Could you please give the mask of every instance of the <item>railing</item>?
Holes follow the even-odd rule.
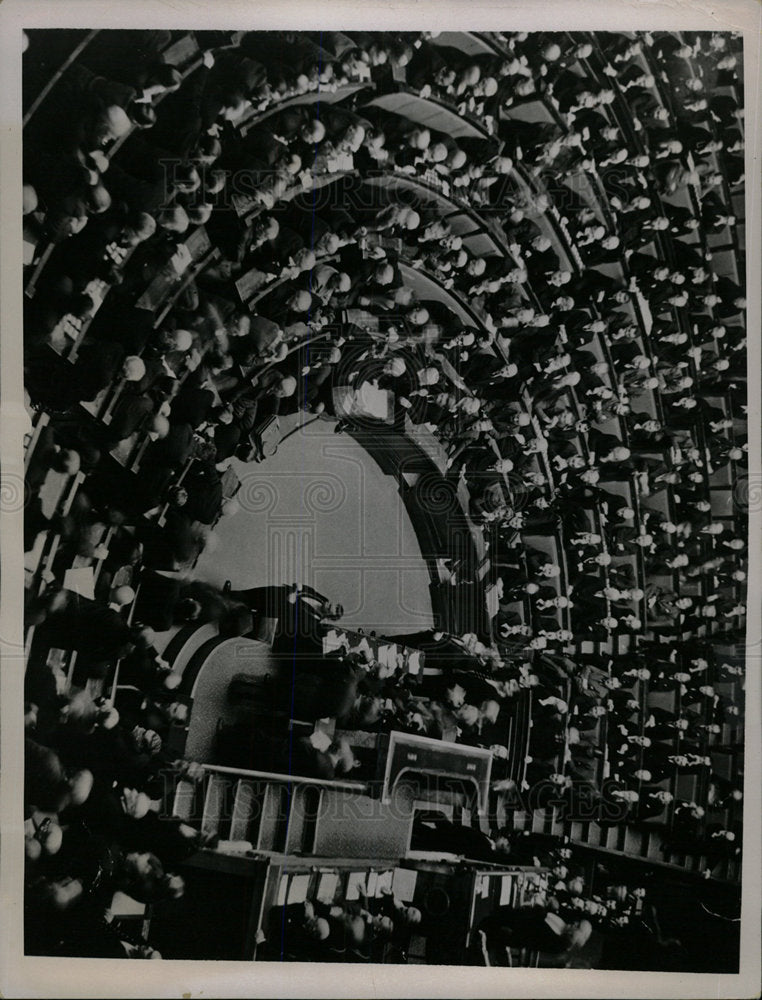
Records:
[[[210,775],[215,774],[228,775],[237,779],[247,779],[287,784],[309,785],[359,793],[364,793],[368,791],[369,785],[363,782],[341,781],[315,778],[271,772],[250,770],[211,764],[202,764],[203,770]]]
[[[22,126],[26,126],[54,88],[59,83],[65,72],[81,55],[99,31],[96,29],[85,32],[83,37],[74,47],[58,69],[53,74],[24,114],[22,120]]]

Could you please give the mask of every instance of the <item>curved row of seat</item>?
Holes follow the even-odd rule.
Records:
[[[218,127],[224,140],[235,142],[255,134],[270,142],[263,129],[288,150],[299,144],[272,131],[287,122],[281,114],[305,111],[304,122],[317,121],[325,103],[349,122],[364,122],[364,139],[384,134],[389,163],[370,142],[357,149],[338,150],[339,133],[330,137],[338,148],[326,158],[317,140],[313,150],[321,172],[309,177],[309,166],[275,190],[262,197],[259,192],[232,202],[221,201],[211,209],[211,215],[231,210],[248,224],[294,204],[306,214],[331,216],[346,208],[341,181],[348,178],[377,199],[374,207],[404,206],[418,216],[421,231],[429,219],[445,220],[442,239],[422,242],[415,226],[412,230],[413,249],[421,253],[432,243],[436,261],[421,268],[409,249],[411,233],[401,220],[392,225],[386,247],[377,242],[384,255],[377,258],[366,249],[352,260],[355,265],[382,259],[392,265],[392,282],[411,289],[415,299],[421,299],[424,278],[427,298],[444,306],[444,313],[426,326],[435,349],[445,340],[471,331],[477,345],[471,349],[429,350],[416,342],[416,332],[404,309],[400,320],[411,377],[428,366],[439,367],[438,391],[447,391],[457,425],[455,437],[462,432],[501,456],[501,441],[510,440],[509,455],[520,473],[499,473],[502,494],[496,517],[482,517],[480,523],[470,522],[470,531],[485,541],[488,561],[482,567],[494,585],[510,586],[510,573],[499,573],[500,565],[517,565],[516,577],[536,585],[543,560],[555,567],[555,575],[546,581],[558,598],[568,599],[540,608],[530,591],[518,589],[481,633],[481,638],[494,646],[511,669],[540,663],[547,654],[570,658],[578,665],[600,661],[608,675],[607,661],[627,656],[635,657],[660,644],[673,648],[689,633],[710,647],[717,637],[736,636],[743,621],[742,614],[708,617],[697,626],[679,627],[679,614],[666,628],[659,623],[654,579],[669,576],[669,600],[676,603],[688,596],[698,601],[721,596],[710,573],[694,578],[679,572],[683,549],[702,565],[722,552],[719,536],[697,529],[687,547],[682,533],[674,527],[685,505],[677,502],[681,489],[690,481],[694,503],[709,504],[705,527],[717,510],[727,533],[742,540],[745,535],[744,512],[734,507],[730,494],[734,476],[742,467],[742,461],[732,469],[721,498],[714,463],[708,464],[707,445],[715,436],[700,418],[682,434],[681,445],[692,454],[687,465],[674,449],[667,450],[654,435],[655,448],[648,462],[627,464],[634,449],[648,461],[649,451],[636,441],[629,424],[630,406],[623,397],[631,374],[630,399],[643,405],[646,415],[668,431],[679,413],[672,404],[677,389],[679,399],[703,408],[708,392],[734,419],[728,430],[734,445],[744,440],[738,408],[742,407],[744,375],[734,373],[743,354],[743,343],[725,330],[725,338],[699,337],[694,328],[696,321],[711,331],[718,325],[713,305],[695,312],[688,296],[683,305],[679,292],[650,306],[646,293],[654,269],[683,270],[684,284],[690,271],[709,270],[706,241],[700,242],[697,258],[690,246],[656,228],[647,254],[639,236],[633,251],[628,212],[619,195],[609,196],[606,171],[596,165],[624,145],[630,160],[650,157],[649,168],[657,165],[660,137],[651,130],[635,127],[636,114],[628,102],[628,90],[616,84],[616,72],[596,37],[568,36],[557,43],[563,68],[552,65],[560,59],[543,52],[532,54],[531,44],[522,38],[453,36],[417,37],[409,42],[410,52],[395,62],[391,74],[385,65],[366,68],[362,79],[336,87],[323,97],[320,89],[292,96],[220,122]],[[184,240],[188,257],[178,262],[176,245],[165,262],[166,274],[156,273],[136,301],[149,305],[151,330],[171,329],[204,272],[225,254],[215,251],[202,225]],[[406,81],[408,67],[421,55],[457,61],[451,51],[460,43],[463,67],[475,53],[488,59],[479,79],[496,81],[477,94],[475,84],[463,83],[465,99],[457,103]],[[585,493],[585,481],[568,459],[571,452],[582,459],[581,469],[600,470],[601,444],[588,430],[594,421],[602,434],[611,434],[627,452],[622,475],[606,479],[607,493],[591,491],[590,501],[575,519],[565,514],[558,498]],[[576,129],[573,107],[573,82],[578,78],[580,93],[596,86],[613,94],[611,102],[597,102],[594,114],[620,132],[611,141],[611,151],[587,150],[585,143],[595,144],[596,135],[562,145]],[[343,265],[345,258],[319,254],[306,275],[276,277],[241,302],[256,316],[269,317],[286,325],[285,290],[312,288],[311,272],[318,263]],[[505,412],[499,396],[503,390],[510,401],[506,412],[527,418],[538,452],[528,460],[522,453],[528,438],[509,434],[502,437],[474,428],[475,419],[462,419],[461,401],[470,398],[489,419]],[[580,607],[570,609],[568,595],[574,600],[580,574],[591,573],[600,578],[602,617],[607,623],[628,611],[632,622],[622,628],[593,622],[591,629],[578,628]],[[334,342],[357,339],[357,326],[334,316],[316,319],[314,301],[300,330],[286,338],[290,351],[325,335]],[[648,168],[637,166],[632,194],[650,202],[633,212],[649,212],[645,220],[671,218],[672,204],[660,193],[654,177],[647,196],[637,195],[639,172]],[[673,527],[665,536],[661,561],[669,572],[655,571],[658,561],[645,556],[656,542],[640,543],[646,534],[646,514],[656,523],[660,516]],[[516,367],[512,374],[495,376],[498,388],[487,401],[481,384],[468,385],[476,358],[493,363],[493,369]],[[86,404],[97,418],[110,419],[127,382],[120,382],[122,388],[105,385],[102,398]],[[155,432],[144,423],[128,448],[125,463],[139,476],[140,459]],[[81,349],[99,341],[104,322],[78,328],[67,360],[76,363]],[[684,471],[676,484],[662,471],[658,490],[641,488],[649,470],[669,468],[670,456]],[[649,678],[636,678],[635,687],[641,707],[637,724],[642,737],[649,715]],[[44,258],[43,269],[33,263],[31,290],[45,288],[45,273],[55,274],[56,251]],[[187,351],[181,362],[181,374],[169,399],[174,399],[201,363]],[[635,515],[618,524],[619,534],[612,533],[612,493],[618,494]],[[706,358],[733,363],[733,376],[723,377],[721,367],[708,383],[696,361],[706,365]],[[585,229],[601,224],[605,235],[592,238],[594,250],[606,263],[591,263],[590,243],[578,242]],[[700,724],[713,725],[716,707],[713,696],[699,699]],[[395,322],[395,310],[372,303],[366,307],[383,325]],[[503,65],[517,62],[529,72],[518,71],[519,80],[534,79],[532,90],[521,86],[510,71],[498,80]],[[613,743],[604,737],[599,778],[614,772],[615,765],[608,759]],[[562,773],[569,764],[569,732],[575,720],[570,716],[565,727],[564,752],[554,765]],[[333,301],[351,310],[367,289],[353,286],[343,301],[338,294]],[[685,349],[679,353],[659,339],[667,331],[685,335]],[[568,185],[557,184],[559,170],[566,170],[589,200],[580,200]],[[553,530],[536,530],[540,510],[550,508],[555,511]],[[179,91],[205,68],[200,53],[193,58]],[[743,590],[731,579],[720,606],[736,603]],[[451,432],[441,438],[456,468],[459,455]],[[488,275],[482,286],[466,265],[481,260]],[[563,81],[566,90],[547,88],[537,64],[546,66],[549,79]],[[741,260],[730,274],[718,275],[743,289]],[[286,355],[263,364],[259,372],[285,370]],[[613,588],[642,592],[643,597],[618,599],[608,596]],[[708,729],[701,741],[701,752],[709,752],[719,742]],[[674,793],[679,783],[678,769],[663,788],[673,793],[673,803],[685,795]],[[44,347],[64,343],[58,328],[68,313],[63,314]],[[468,124],[456,138],[447,127],[455,115]],[[544,337],[542,348],[519,346],[520,337]],[[698,801],[706,798],[708,775],[703,775],[694,793]],[[115,163],[130,140],[126,136],[111,146]],[[577,545],[569,537],[587,532],[599,541]],[[718,451],[720,465],[727,454],[734,463],[744,456],[728,448]],[[726,200],[740,194],[739,184],[729,186],[725,177],[723,187]],[[537,122],[537,149],[532,149],[527,122]],[[125,276],[137,273],[131,256],[120,263]],[[465,262],[454,267],[447,254],[465,250]],[[631,358],[646,359],[643,367],[634,367],[621,347],[629,345]],[[672,119],[664,128],[665,141],[682,124]],[[629,64],[645,74],[654,57]],[[366,211],[359,212],[362,229],[374,229]],[[515,646],[502,640],[516,633],[528,640]],[[531,516],[522,528],[520,513],[527,502]],[[655,85],[649,89],[649,98],[658,103],[662,95]],[[574,310],[585,313],[581,327],[574,328]],[[698,469],[700,483],[689,480],[687,469]],[[573,151],[571,166],[563,165],[564,149]],[[616,335],[622,328],[635,327],[622,342]],[[575,300],[569,309],[562,300],[567,289]],[[451,631],[460,631],[454,619],[441,622]],[[694,284],[710,290],[709,274]],[[383,297],[384,287],[377,283],[371,296]],[[596,359],[596,372],[587,371],[590,354]],[[553,341],[541,333],[546,327],[557,332]],[[363,279],[373,288],[374,276],[369,269]],[[403,391],[395,392],[395,406],[406,399]],[[587,352],[580,352],[580,371],[573,356],[583,345]],[[701,208],[701,200],[688,206],[692,215]],[[476,197],[475,188],[489,179],[490,183]],[[678,686],[675,716],[682,713]],[[396,348],[387,344],[387,357],[394,359]],[[456,365],[445,366],[441,358],[454,357]],[[544,507],[537,504],[534,492],[538,487]],[[672,820],[675,805],[660,819]],[[230,194],[235,173],[231,170],[227,189]],[[615,237],[618,242],[604,247],[606,237]],[[298,146],[300,156],[308,155],[309,147]],[[691,170],[690,159],[676,166]],[[574,55],[580,46],[588,53],[583,57]],[[178,481],[187,471],[187,465],[178,470]],[[580,114],[591,106],[582,100]],[[536,549],[528,562],[526,548]],[[508,633],[500,633],[501,624],[508,624]],[[465,501],[468,506],[473,500],[465,490]],[[563,423],[563,413],[571,415],[568,424]],[[172,203],[173,193],[167,192],[166,203]],[[151,347],[151,333],[143,342]],[[496,289],[482,288],[491,281]],[[429,133],[427,145],[420,137]],[[621,582],[630,578],[629,588]]]

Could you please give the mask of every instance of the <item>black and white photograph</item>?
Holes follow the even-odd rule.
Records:
[[[759,319],[749,339],[747,257],[747,136],[759,95],[748,93],[748,34],[734,26],[570,30],[559,6],[551,22],[471,31],[368,17],[368,30],[298,21],[265,30],[251,8],[236,27],[179,18],[173,27],[125,13],[119,27],[25,24],[2,32],[19,57],[19,182],[4,216],[3,251],[16,262],[8,296],[17,300],[18,476],[4,458],[3,508],[16,510],[17,569],[3,568],[4,587],[15,586],[19,645],[2,641],[19,700],[4,697],[4,762],[15,762],[13,825],[3,822],[3,850],[21,844],[14,920],[26,959],[121,959],[335,965],[320,983],[342,982],[350,967],[448,966],[471,996],[486,969],[507,991],[518,970],[550,970],[580,988],[579,970],[623,974],[608,996],[631,996],[628,973],[737,976],[742,972],[742,895],[759,862],[747,797],[758,803],[759,533],[749,525],[759,513]],[[139,982],[144,965],[113,973],[112,990]],[[302,967],[301,995],[323,995]],[[257,996],[257,967],[244,980]]]

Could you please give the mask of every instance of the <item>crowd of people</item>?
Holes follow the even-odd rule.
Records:
[[[512,813],[549,807],[598,824],[662,824],[667,850],[696,856],[708,875],[741,847],[743,664],[731,651],[745,637],[746,511],[716,504],[714,488],[741,480],[747,471],[745,290],[738,200],[744,190],[741,42],[722,33],[493,34],[475,56],[434,33],[101,32],[81,51],[25,125],[23,202],[26,272],[24,374],[30,422],[25,523],[27,948],[41,953],[80,954],[86,940],[103,955],[150,955],[150,946],[122,938],[107,903],[117,889],[146,902],[183,893],[172,867],[205,843],[199,831],[177,820],[160,821],[166,768],[201,779],[198,765],[173,755],[171,732],[188,718],[188,700],[156,637],[177,626],[214,621],[223,635],[251,635],[265,619],[277,620],[273,653],[290,668],[255,689],[238,684],[243,723],[220,735],[219,761],[325,778],[364,772],[356,732],[409,732],[493,750],[492,845]],[[288,414],[335,419],[335,431],[432,438],[443,457],[436,478],[458,509],[458,541],[445,537],[437,563],[441,616],[433,630],[388,639],[425,653],[427,671],[413,675],[351,641],[326,654],[322,635],[343,609],[306,586],[232,592],[199,579],[195,564],[216,542],[215,526],[237,512],[232,461],[267,463],[268,438]],[[371,918],[306,910],[287,919],[323,940]],[[291,740],[291,721],[336,721],[332,741]],[[45,31],[25,35],[25,63],[45,57]],[[70,570],[92,566],[92,591],[74,587]],[[718,750],[733,758],[730,775],[715,772]]]
[[[405,962],[412,932],[419,927],[423,915],[417,907],[405,903],[389,891],[371,899],[362,890],[357,901],[342,900],[331,902],[317,898],[272,908],[269,917],[269,935],[265,941],[268,957],[283,961],[284,955],[293,960],[341,962],[375,962],[390,961]]]

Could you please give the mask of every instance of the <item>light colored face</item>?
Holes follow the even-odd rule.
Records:
[[[465,690],[459,684],[455,684],[452,688],[448,689],[448,699],[450,704],[455,708],[459,708],[463,706],[465,702]]]
[[[309,936],[317,940],[324,940],[330,935],[330,927],[327,921],[323,918],[312,916],[305,921],[305,929]]]
[[[188,707],[184,703],[178,702],[173,702],[168,708],[168,714],[171,720],[180,722],[184,722],[187,718],[188,712]]]
[[[466,725],[469,726],[474,726],[478,723],[479,717],[478,709],[474,706],[468,705],[462,705],[457,714],[458,719]]]

